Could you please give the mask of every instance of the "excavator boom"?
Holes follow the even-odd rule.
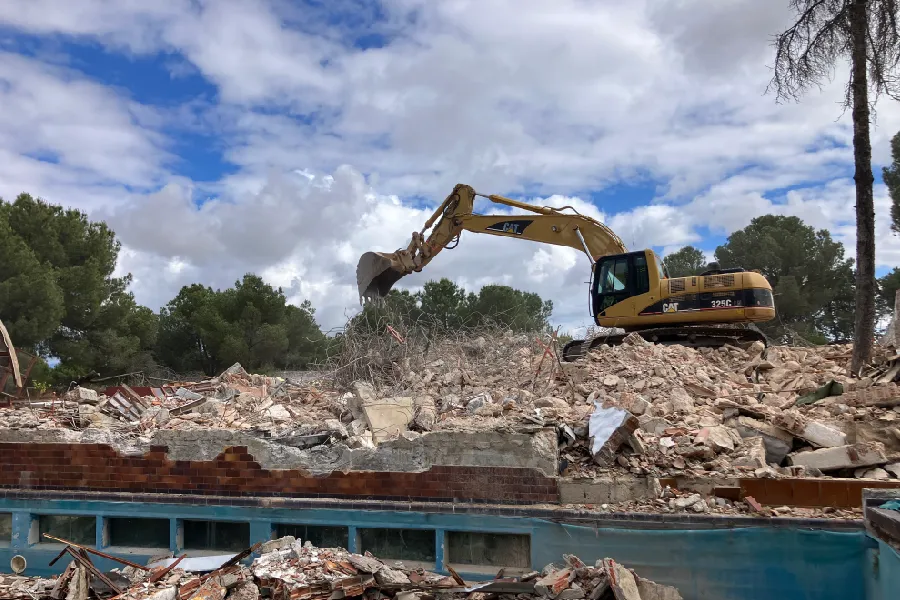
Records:
[[[421,232],[413,232],[409,246],[391,253],[366,252],[361,258],[357,267],[357,280],[360,297],[364,299],[383,297],[400,278],[413,272],[421,271],[440,251],[454,243],[464,230],[572,247],[586,253],[592,264],[602,256],[627,252],[626,248],[620,238],[605,225],[587,216],[576,213],[563,212],[567,207],[561,209],[527,204],[497,195],[484,196],[468,185],[458,184],[425,224]],[[518,208],[532,213],[523,215],[479,215],[473,213],[475,196],[482,196],[497,204]]]

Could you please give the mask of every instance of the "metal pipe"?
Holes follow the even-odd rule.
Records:
[[[576,226],[574,230],[582,245],[590,261],[592,266],[596,263],[591,254],[584,238],[579,228]]]

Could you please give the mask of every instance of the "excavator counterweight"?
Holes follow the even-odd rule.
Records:
[[[391,253],[365,252],[357,265],[357,282],[361,300],[384,297],[401,277],[421,270],[441,251],[455,241],[466,231],[572,247],[586,254],[592,267],[591,310],[594,321],[599,327],[621,329],[626,333],[573,342],[564,349],[565,360],[574,360],[599,344],[617,344],[629,332],[636,332],[649,341],[706,347],[727,344],[745,345],[765,338],[751,323],[771,320],[776,315],[771,286],[761,274],[739,268],[725,269],[714,268],[698,276],[670,279],[663,263],[651,249],[629,252],[619,237],[605,225],[568,207],[558,208],[532,205],[495,195],[483,196],[467,185],[458,184],[430,217],[420,232],[414,232],[407,247]],[[528,211],[525,215],[481,215],[473,213],[475,196],[482,196],[495,203]]]

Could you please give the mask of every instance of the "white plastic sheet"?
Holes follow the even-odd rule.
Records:
[[[592,441],[591,454],[597,454],[602,449],[604,445],[627,418],[628,414],[624,409],[612,407],[604,408],[599,402],[595,402],[595,408],[589,419],[589,435]]]

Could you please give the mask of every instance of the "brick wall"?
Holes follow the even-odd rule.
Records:
[[[525,504],[558,502],[557,481],[533,469],[515,468],[436,466],[425,472],[367,472],[333,473],[327,476],[315,477],[298,470],[264,470],[248,452],[247,447],[230,447],[211,461],[172,461],[166,457],[167,447],[153,446],[144,456],[121,456],[111,446],[99,444],[36,444],[0,443],[0,488],[41,489],[146,493],[351,498],[387,500],[452,501]]]

